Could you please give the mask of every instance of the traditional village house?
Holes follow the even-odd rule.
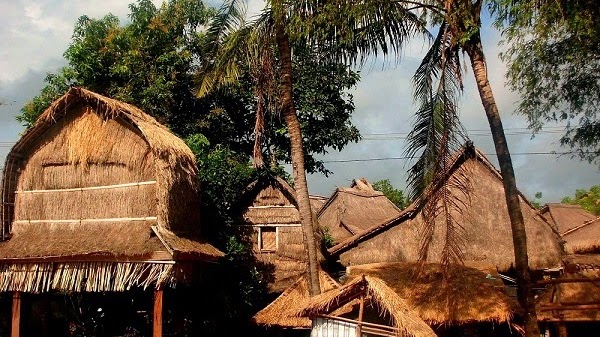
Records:
[[[487,268],[485,272],[481,272],[482,265],[478,269],[462,266],[451,266],[444,277],[440,264],[396,263],[382,263],[348,267],[348,281],[341,287],[299,304],[299,314],[313,318],[313,336],[333,337],[336,332],[344,330],[347,336],[407,336],[424,334],[436,336],[507,336],[511,334],[512,320],[519,307],[514,299],[506,295],[502,281],[494,268]],[[422,325],[423,320],[430,326]]]
[[[249,232],[255,256],[257,260],[272,267],[272,271],[266,271],[272,273],[274,279],[269,285],[269,290],[276,293],[280,293],[297,280],[301,275],[307,271],[307,262],[295,192],[291,186],[284,180],[278,177],[269,175],[264,175],[248,186],[245,190],[241,199],[240,205],[243,215],[244,226],[248,226],[251,230]]]
[[[325,203],[317,214],[319,225],[327,230],[335,243],[341,242],[385,221],[398,217],[400,210],[381,192],[374,190],[370,183],[366,179],[362,178],[354,180],[349,188],[337,188],[326,203]]]
[[[448,179],[457,174],[469,176],[469,199],[466,209],[460,214],[453,215],[463,227],[461,236],[464,241],[462,252],[465,261],[482,263],[494,266],[500,271],[508,271],[514,263],[514,254],[510,222],[505,202],[503,186],[500,174],[482,154],[471,146],[465,146],[456,156],[450,169]],[[344,266],[349,266],[382,262],[414,262],[419,260],[420,234],[423,221],[422,206],[426,200],[415,202],[393,219],[381,222],[340,242],[329,250],[330,257]],[[530,268],[536,270],[560,266],[562,252],[558,237],[547,222],[521,194],[520,198],[526,228]],[[426,262],[439,262],[445,235],[443,226],[439,224],[434,232]]]
[[[547,204],[540,211],[549,221],[561,236],[567,255],[563,259],[563,266],[558,277],[542,281],[539,285],[547,285],[546,292],[537,299],[538,317],[544,329],[550,332],[551,336],[565,337],[570,336],[595,336],[600,329],[600,218],[586,211],[577,205],[555,204]]]
[[[153,337],[162,336],[162,312],[163,288],[172,286],[186,277],[189,267],[216,260],[224,254],[200,239],[200,220],[196,162],[191,150],[165,127],[136,107],[102,96],[81,88],[72,88],[51,105],[13,147],[7,157],[2,182],[2,240],[0,244],[0,291],[13,293],[11,337],[18,337],[22,328],[25,334],[38,334],[29,330],[30,325],[20,321],[22,295],[32,298],[40,295],[27,295],[54,292],[68,293],[123,292],[144,289],[154,294],[153,317]]]

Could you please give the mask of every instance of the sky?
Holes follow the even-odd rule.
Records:
[[[363,140],[356,144],[350,144],[340,152],[334,151],[320,157],[334,174],[327,178],[319,174],[308,175],[310,194],[329,195],[339,186],[348,186],[354,178],[364,177],[370,181],[390,179],[397,188],[405,188],[406,173],[410,163],[403,159],[405,135],[410,131],[415,109],[412,99],[410,79],[427,47],[426,41],[415,40],[402,52],[400,64],[375,59],[360,71],[362,80],[351,92],[356,107],[352,120],[363,135]],[[69,43],[74,25],[79,16],[100,17],[108,13],[118,16],[123,22],[127,21],[129,0],[106,0],[99,2],[83,0],[0,0],[0,47],[0,110],[0,163],[4,162],[6,154],[24,129],[15,118],[23,104],[38,94],[43,87],[45,75],[67,64],[62,55]],[[520,96],[507,88],[504,76],[506,67],[497,56],[505,46],[500,45],[501,34],[487,23],[482,30],[485,52],[487,56],[489,77],[507,134],[519,189],[532,199],[536,192],[542,192],[542,202],[558,202],[563,196],[573,195],[576,190],[600,183],[600,171],[598,166],[564,156],[531,153],[565,152],[558,143],[563,125],[547,125],[541,133],[532,138],[524,118],[513,113]],[[465,90],[462,96],[460,108],[461,119],[475,145],[495,164],[494,150],[489,129],[470,68],[465,64]],[[256,13],[264,4],[259,0],[250,0],[248,13]],[[212,0],[208,4],[218,5],[220,1]],[[163,0],[154,0],[159,5]]]

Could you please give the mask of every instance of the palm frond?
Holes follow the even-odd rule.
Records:
[[[453,43],[452,34],[447,25],[442,24],[436,37],[413,77],[414,95],[419,104],[412,130],[408,135],[405,156],[419,158],[409,170],[408,184],[411,198],[422,202],[424,220],[421,233],[420,260],[427,260],[437,223],[442,219],[445,232],[445,239],[441,253],[441,262],[445,265],[462,262],[463,228],[456,216],[464,214],[469,187],[468,176],[450,172],[455,154],[467,140],[457,112],[458,99],[462,90],[462,78],[458,49]]]
[[[297,39],[303,39],[313,46],[324,47],[334,51],[327,55],[334,61],[362,65],[369,56],[377,56],[381,53],[385,56],[393,54],[400,58],[403,48],[410,38],[419,35],[429,36],[426,26],[426,22],[418,11],[413,10],[413,6],[403,1],[375,0],[345,1],[299,0],[293,3],[295,14],[291,19],[288,25],[288,34]]]

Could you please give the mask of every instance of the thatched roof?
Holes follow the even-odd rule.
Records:
[[[597,304],[600,303],[600,281],[588,282],[579,281],[575,282],[561,283],[548,285],[545,291],[536,301],[538,321],[561,321],[565,322],[600,321],[600,311]],[[572,273],[566,273],[557,278],[562,281],[588,279],[598,279],[600,276],[600,268],[595,268]]]
[[[569,254],[564,257],[562,262],[567,270],[575,271],[592,270],[600,270],[600,254]]]
[[[574,205],[558,203],[548,203],[541,208],[540,212],[553,227],[562,235],[566,232],[572,229],[580,226],[587,222],[592,221],[598,217],[585,210],[579,205]]]
[[[299,315],[312,317],[331,313],[335,310],[346,305],[355,299],[364,296],[369,298],[369,304],[378,308],[380,312],[390,317],[392,326],[396,327],[402,336],[429,337],[433,337],[437,336],[433,330],[425,323],[411,307],[409,303],[400,296],[385,282],[379,278],[366,275],[361,275],[338,289],[335,289],[310,299],[301,305],[301,310],[299,310]]]
[[[244,220],[249,224],[255,225],[274,224],[289,224],[300,223],[299,213],[297,207],[296,192],[286,181],[279,177],[270,175],[263,175],[245,188],[240,199],[237,206],[243,214]]]
[[[309,195],[309,197],[311,208],[313,212],[318,213],[323,206],[325,205],[328,200],[328,198],[323,196],[315,195]]]
[[[311,325],[311,320],[304,317],[299,317],[295,315],[299,304],[304,301],[309,297],[308,286],[306,275],[305,273],[286,289],[272,302],[268,306],[261,310],[253,316],[252,321],[259,325],[274,326],[285,328],[295,328],[310,329]],[[326,292],[330,290],[339,288],[339,284],[323,271],[319,271],[319,278],[322,292]]]
[[[585,222],[578,226],[570,229],[562,233],[562,239],[566,242],[565,247],[567,252],[577,254],[596,253],[600,253],[600,217],[596,217],[596,218]]]
[[[328,229],[335,242],[339,242],[382,222],[396,217],[400,214],[400,210],[382,193],[373,189],[372,185],[363,178],[354,180],[349,188],[338,188],[321,208],[317,214],[320,226]]]
[[[493,266],[480,264],[475,267],[452,265],[448,269],[445,281],[441,265],[437,264],[403,263],[380,263],[348,267],[349,278],[367,275],[383,280],[398,296],[406,301],[409,308],[417,313],[419,317],[432,325],[459,325],[476,322],[488,322],[501,323],[511,321],[519,307],[515,300],[507,295],[502,281]]]
[[[500,174],[480,151],[465,146],[462,152],[455,156],[456,160],[450,169],[449,179],[460,168],[462,173],[470,177],[469,205],[464,213],[455,216],[464,228],[462,235],[464,242],[463,251],[464,261],[479,261],[493,265],[502,270],[508,270],[514,263],[514,253],[510,221],[506,207],[503,186]],[[329,253],[345,266],[382,262],[413,262],[419,260],[420,234],[423,222],[422,205],[428,200],[425,198],[407,207],[402,213],[393,219],[381,222],[341,242],[329,249]],[[526,228],[530,266],[535,269],[540,269],[559,266],[562,253],[558,236],[521,193],[520,198]],[[445,234],[443,230],[444,226],[439,225],[434,233],[428,256],[428,262],[439,262]],[[444,219],[437,219],[440,224]]]
[[[119,271],[121,276],[127,275],[126,270],[145,273],[144,278],[131,284],[140,284],[152,279],[144,267],[132,268],[126,266],[129,262],[154,264],[185,259],[211,261],[223,256],[221,252],[199,238],[200,230],[199,203],[195,157],[186,144],[154,119],[134,106],[105,97],[82,88],[71,88],[67,93],[52,104],[14,145],[7,157],[2,183],[2,225],[5,241],[0,243],[0,263],[8,283],[18,287],[11,290],[27,291],[36,282],[47,282],[39,289],[48,289],[48,282],[67,273],[61,270],[63,264],[76,263],[81,271],[68,277],[69,282],[94,271],[85,268],[103,268],[105,277],[116,277],[107,271]],[[104,282],[86,286],[98,291],[124,288],[124,284],[109,286]],[[6,274],[20,263],[29,266],[18,273]],[[165,279],[172,269],[156,266],[156,270],[161,270],[161,279]],[[45,272],[36,274],[35,268],[41,268]],[[50,286],[56,289],[61,281]],[[70,290],[80,289],[69,285]],[[20,282],[26,279],[29,285]]]

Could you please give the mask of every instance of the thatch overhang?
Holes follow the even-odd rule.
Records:
[[[247,224],[254,225],[281,224],[300,224],[300,219],[297,207],[296,192],[286,181],[279,177],[270,175],[263,175],[245,188],[240,199],[237,204],[237,208],[243,213],[243,218]]]
[[[437,336],[428,324],[420,318],[417,312],[411,308],[410,304],[400,296],[384,281],[376,277],[362,274],[338,289],[334,289],[312,298],[300,304],[297,315],[314,318],[325,315],[335,315],[335,311],[341,309],[362,297],[368,303],[369,307],[377,308],[379,313],[390,318],[390,324],[396,328],[399,336],[432,337]]]
[[[364,231],[380,223],[397,217],[401,212],[382,192],[377,191],[363,178],[354,180],[349,188],[337,188],[328,200],[321,208],[317,214],[318,220],[320,226],[328,229],[335,242],[340,242],[346,239]]]
[[[309,197],[311,208],[314,213],[318,213],[321,209],[327,202],[328,201],[328,197],[317,195],[309,195]]]
[[[368,275],[382,280],[418,314],[420,318],[433,326],[442,325],[462,325],[471,323],[488,322],[498,324],[511,322],[514,316],[520,312],[519,304],[506,293],[504,285],[494,266],[479,263],[472,266],[450,265],[444,277],[441,265],[430,263],[378,263],[372,264],[348,267],[349,279],[358,278],[362,275]]]
[[[456,156],[448,175],[449,179],[459,168],[470,177],[469,207],[464,214],[457,215],[464,229],[463,234],[464,246],[463,251],[464,261],[482,262],[496,266],[500,270],[508,270],[514,263],[514,253],[511,227],[505,200],[501,175],[479,150],[466,145]],[[423,223],[422,207],[427,201],[427,196],[414,202],[393,219],[381,222],[355,235],[344,240],[328,250],[331,257],[337,259],[345,266],[384,262],[414,262],[419,260],[420,238],[419,234]],[[523,194],[519,192],[528,241],[528,247],[530,267],[534,269],[552,268],[560,265],[560,259],[563,253],[558,235],[528,201]],[[443,226],[438,226],[433,238],[427,262],[440,262],[440,255],[444,235]]]
[[[562,235],[566,232],[582,225],[585,223],[595,220],[597,217],[583,209],[580,205],[574,205],[559,203],[548,203],[542,207],[539,211],[550,224],[555,228],[558,233]]]
[[[0,244],[1,291],[18,291],[37,292],[55,289],[70,291],[120,291],[133,286],[163,285],[177,274],[173,266],[177,261],[188,260],[209,262],[218,260],[224,254],[199,238],[200,226],[197,172],[194,155],[184,142],[150,116],[131,105],[105,97],[82,88],[71,88],[67,93],[52,104],[14,145],[7,157],[2,182],[2,218],[3,240]]]
[[[578,226],[570,229],[562,233],[562,237],[565,242],[565,248],[567,253],[574,254],[590,254],[588,253],[596,254],[600,253],[600,217],[596,217],[596,218],[589,220]]]
[[[304,274],[288,287],[272,302],[268,306],[261,310],[253,316],[252,321],[257,324],[269,327],[275,327],[293,329],[311,329],[311,319],[304,317],[300,317],[296,315],[299,305],[309,298],[308,284],[306,274]],[[320,284],[322,292],[327,292],[333,289],[337,289],[341,286],[324,271],[320,270],[319,275]]]

